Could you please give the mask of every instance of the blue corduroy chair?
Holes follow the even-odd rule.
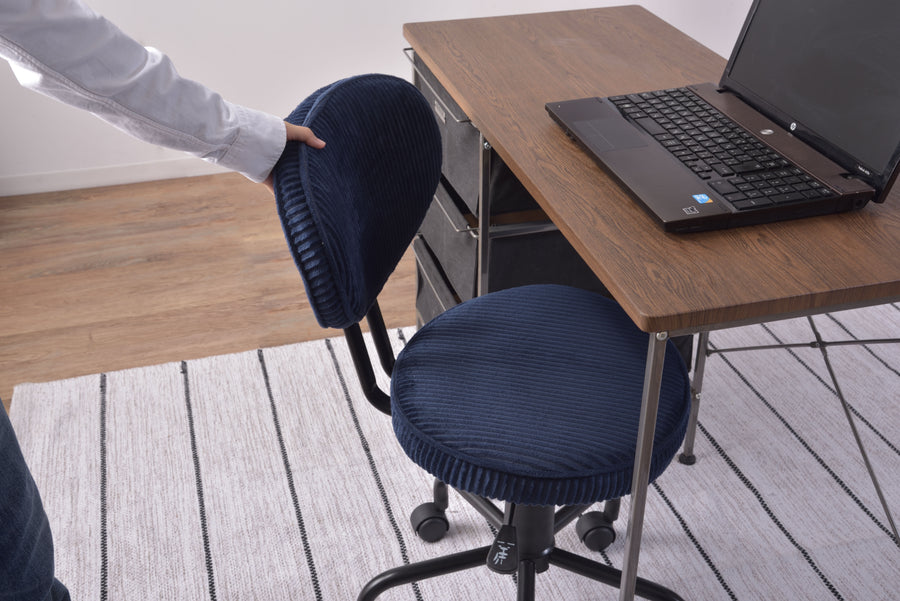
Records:
[[[518,573],[519,600],[534,599],[534,576],[553,564],[616,587],[619,571],[557,547],[553,535],[597,502],[615,500],[630,492],[648,339],[613,301],[591,292],[555,285],[528,286],[496,292],[458,305],[422,327],[394,360],[375,298],[417,232],[435,191],[441,168],[440,135],[428,103],[411,84],[389,75],[364,75],[343,80],[314,92],[287,119],[312,128],[328,145],[320,150],[290,142],[275,170],[276,201],[287,240],[320,326],[344,329],[365,394],[375,407],[391,416],[397,440],[411,459],[436,478],[435,501],[415,509],[412,520],[422,538],[435,541],[445,533],[446,485],[453,487],[499,530],[494,545],[391,569],[370,580],[358,598],[369,601],[390,587],[485,564],[496,571]],[[684,437],[690,404],[688,370],[672,345],[666,350],[650,476],[654,480],[668,465]],[[383,368],[392,376],[390,397],[378,389],[358,323],[367,318]],[[652,599],[680,599],[674,592],[638,578],[637,595]]]

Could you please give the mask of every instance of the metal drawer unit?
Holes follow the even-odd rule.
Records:
[[[439,296],[462,301],[487,292],[532,283],[561,283],[605,292],[604,287],[486,141],[417,55],[410,51],[408,55],[413,65],[413,81],[432,106],[442,137],[443,150],[442,179],[433,204],[420,231],[420,250],[426,247],[440,277],[427,274],[417,251],[419,277],[428,279],[431,284],[446,286]],[[422,283],[417,303],[427,305],[428,310],[419,312],[425,316],[434,313],[435,303],[425,299],[429,287]]]

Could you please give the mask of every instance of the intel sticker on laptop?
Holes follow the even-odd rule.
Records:
[[[704,204],[711,203],[712,199],[706,194],[696,194],[692,196],[696,202],[700,204]]]

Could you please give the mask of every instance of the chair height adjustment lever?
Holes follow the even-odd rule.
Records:
[[[516,528],[508,523],[501,526],[488,554],[487,561],[487,567],[495,572],[507,574],[517,573],[518,567],[518,557],[516,533]]]

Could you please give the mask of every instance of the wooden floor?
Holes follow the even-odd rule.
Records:
[[[68,377],[273,346],[336,335],[340,332],[319,328],[307,303],[301,280],[284,242],[272,194],[235,173],[94,189],[0,198],[0,396],[7,411],[14,386],[19,383],[49,381]],[[408,252],[380,299],[388,327],[414,325],[415,276],[413,256]]]

